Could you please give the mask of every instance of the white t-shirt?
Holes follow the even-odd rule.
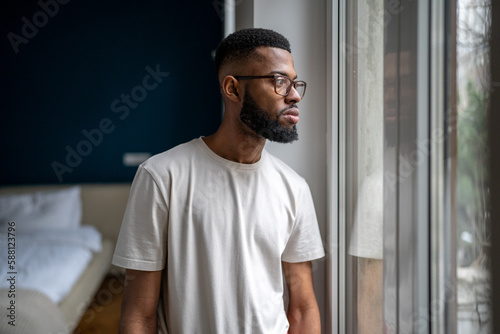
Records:
[[[152,157],[140,166],[135,177],[113,259],[113,264],[130,269],[152,271],[164,269],[158,315],[159,332],[172,334],[211,333],[286,333],[289,326],[283,300],[283,277],[281,261],[292,262],[310,261],[325,256],[310,191],[304,179],[282,162],[264,150],[260,160],[253,164],[241,164],[223,159],[208,148],[202,139],[199,138]]]

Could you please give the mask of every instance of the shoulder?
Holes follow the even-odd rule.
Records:
[[[282,179],[285,183],[289,184],[292,189],[300,191],[308,190],[309,187],[305,179],[299,174],[291,167],[280,159],[276,157],[268,152],[266,152],[270,167],[271,167],[274,173],[278,173],[275,175]]]
[[[140,165],[140,168],[147,170],[151,174],[163,174],[173,169],[183,168],[190,164],[192,161],[200,156],[199,144],[197,142],[200,138],[198,138],[176,146],[168,150],[151,157]]]

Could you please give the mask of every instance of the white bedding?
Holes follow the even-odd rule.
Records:
[[[16,233],[16,288],[25,288],[40,291],[49,297],[57,305],[70,291],[91,260],[94,252],[100,252],[102,247],[101,236],[94,226],[82,226],[75,229],[46,229],[32,232]],[[7,264],[7,233],[0,233],[0,260],[0,288],[10,286],[6,279],[9,271]]]

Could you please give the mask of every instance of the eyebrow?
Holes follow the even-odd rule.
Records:
[[[279,74],[285,76],[289,77],[288,76],[286,73],[278,71],[273,71],[269,73],[272,74]],[[298,78],[297,74],[293,79],[292,77],[292,80],[296,80]]]

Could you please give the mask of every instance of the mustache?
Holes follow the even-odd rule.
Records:
[[[278,114],[277,118],[279,118],[282,114],[290,109],[295,108],[299,109],[297,108],[299,107],[295,104],[292,105],[281,110]]]

